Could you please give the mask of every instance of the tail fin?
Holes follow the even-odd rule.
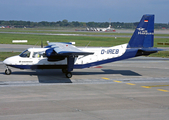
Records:
[[[154,43],[154,15],[143,15],[143,16],[138,25],[136,29],[135,30],[135,31],[128,44],[128,48],[133,48],[140,47],[138,48],[142,47],[140,48],[144,47],[143,48],[153,47]]]
[[[111,25],[108,25],[110,26],[106,29],[110,29],[111,27]]]

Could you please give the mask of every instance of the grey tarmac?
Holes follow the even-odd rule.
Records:
[[[162,58],[142,57],[106,64],[96,67],[84,69],[76,69],[72,72],[74,76],[70,79],[66,78],[64,74],[62,74],[61,70],[38,70],[34,71],[28,70],[22,70],[11,68],[13,72],[9,75],[4,75],[5,66],[1,61],[0,66],[0,120],[21,120],[25,119],[42,120],[74,120],[78,119],[83,120],[150,120],[167,120],[169,117],[169,73],[169,59]]]

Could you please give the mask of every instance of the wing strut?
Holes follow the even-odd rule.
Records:
[[[74,56],[68,56],[67,59],[67,68],[68,66],[67,71],[69,72],[73,71],[74,64],[74,60],[75,60]]]

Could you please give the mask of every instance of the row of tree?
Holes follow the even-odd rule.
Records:
[[[68,22],[68,20],[64,19],[65,20],[55,22],[51,22],[43,21],[39,22],[23,21],[18,21],[12,20],[8,21],[0,20],[0,26],[4,26],[17,27],[21,28],[24,27],[34,28],[35,27],[108,27],[110,23],[112,27],[115,28],[126,28],[131,29],[136,28],[136,27],[138,23],[139,22],[132,23],[116,22],[110,22],[112,23],[106,22],[80,22],[76,21]],[[155,23],[155,29],[169,29],[169,24],[159,23]]]

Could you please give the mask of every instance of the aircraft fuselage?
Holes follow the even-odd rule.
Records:
[[[46,48],[30,48],[28,49],[22,53],[20,55],[7,58],[4,62],[7,66],[9,66],[22,69],[62,69],[67,67],[67,58],[63,59],[64,60],[52,61],[48,61],[47,57],[45,55],[45,51],[48,49]],[[83,51],[89,52],[93,52],[95,54],[84,56],[86,55],[82,55],[75,57],[74,66],[75,69],[82,68],[90,67],[105,63],[107,62],[101,63],[100,62],[105,60],[110,59],[116,58],[121,56],[125,53],[127,45],[128,44],[122,44],[124,45],[120,45],[112,47],[94,47],[84,48],[80,47],[79,49]]]

